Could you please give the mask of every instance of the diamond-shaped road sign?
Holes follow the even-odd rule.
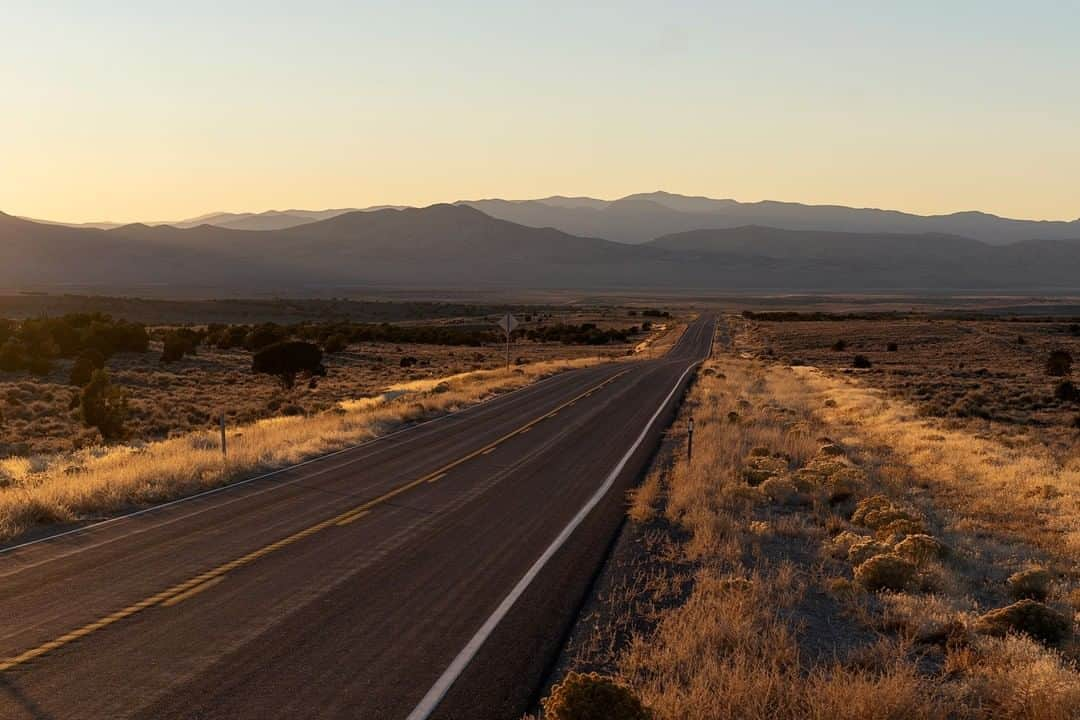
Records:
[[[508,312],[498,320],[496,324],[503,329],[505,333],[509,335],[519,324],[515,317],[510,313]]]

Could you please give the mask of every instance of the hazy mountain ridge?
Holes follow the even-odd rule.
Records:
[[[571,288],[665,288],[818,290],[925,289],[1077,289],[1080,285],[1080,241],[1030,240],[998,247],[958,235],[797,231],[755,226],[691,231],[666,235],[639,246],[573,235],[551,228],[530,227],[495,218],[469,206],[442,204],[420,209],[356,211],[280,230],[240,230],[205,224],[187,228],[133,224],[106,231],[39,224],[0,214],[0,288],[179,286],[303,293],[309,288],[376,286]],[[631,200],[638,209],[656,204],[649,200]]]
[[[484,199],[459,201],[455,204],[472,207],[496,218],[532,227],[549,227],[576,235],[639,245],[665,235],[701,229],[732,228],[754,225],[781,229],[865,233],[958,235],[998,245],[1036,239],[1055,240],[1080,240],[1080,221],[1039,221],[1010,219],[975,211],[926,216],[891,210],[772,201],[749,202],[656,192],[634,194],[615,200],[559,196],[527,200]],[[251,230],[274,230],[290,228],[352,212],[405,208],[385,205],[359,209],[351,208],[315,211],[298,209],[252,213],[211,213],[187,220],[145,223],[188,228],[204,224],[227,228]],[[89,223],[82,225],[51,223],[77,227],[116,228],[118,223]]]
[[[664,235],[707,228],[728,228],[756,225],[785,229],[846,232],[962,235],[991,244],[1003,244],[1034,239],[1069,240],[1080,238],[1080,221],[1038,221],[1009,219],[981,212],[962,212],[944,215],[923,216],[899,211],[768,201],[744,203],[735,200],[685,196],[653,191],[591,205],[580,203],[570,206],[539,200],[512,201],[494,200],[460,201],[496,217],[527,225],[555,227],[569,233],[589,235],[627,243],[643,243]]]

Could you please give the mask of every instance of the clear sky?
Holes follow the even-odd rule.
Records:
[[[207,212],[428,203],[478,197],[524,198],[558,194],[610,197],[656,189],[746,200],[771,199],[893,208],[926,213],[976,209],[1025,218],[1075,219],[1080,211],[1080,2],[965,0],[730,2],[397,2],[198,0],[4,0],[0,22],[0,211],[64,221],[177,219]]]

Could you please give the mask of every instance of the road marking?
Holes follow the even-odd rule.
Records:
[[[370,511],[364,511],[355,513],[344,518],[340,520],[335,524],[338,526],[344,526],[352,523],[360,519],[369,514]]]
[[[172,607],[198,594],[215,586],[224,580],[226,576],[222,575],[194,587],[182,593],[173,596],[165,600],[160,604],[164,607]]]
[[[606,495],[631,457],[645,440],[649,431],[689,373],[700,364],[700,360],[690,365],[681,375],[634,442],[607,477],[600,487],[529,569],[459,653],[409,715],[407,720],[427,720],[490,635],[556,552],[562,547],[577,528]]]
[[[488,455],[492,453],[497,448],[493,447],[490,447],[482,451],[481,455]]]
[[[488,451],[522,431],[536,425],[546,417],[542,415],[484,447],[466,455],[420,478],[403,484],[369,501],[258,549],[154,595],[14,657],[0,660],[0,672],[8,671],[126,618],[158,605],[163,605],[213,580],[218,580],[231,571],[252,563],[259,559],[334,525],[346,525],[364,516],[373,508],[409,490],[440,478],[454,468]],[[591,393],[603,388],[631,370],[627,368],[592,388]],[[555,409],[566,407],[568,402]],[[579,400],[584,394],[574,397]]]
[[[446,477],[447,473],[443,473],[431,478],[427,481],[427,482],[432,484],[445,477]]]

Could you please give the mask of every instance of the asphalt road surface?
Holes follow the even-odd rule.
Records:
[[[678,344],[662,359],[612,364],[562,374],[475,407],[264,478],[32,544],[0,548],[0,719],[227,718],[517,719],[527,710],[625,514],[625,491],[639,478],[695,366],[710,350],[715,323],[710,316],[694,321]]]

